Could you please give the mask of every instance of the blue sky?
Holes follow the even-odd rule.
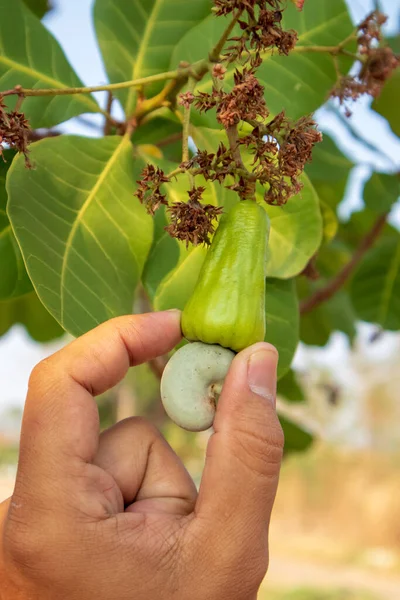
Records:
[[[108,82],[103,68],[94,33],[91,16],[93,0],[56,0],[58,7],[46,17],[45,23],[62,45],[69,60],[83,81],[87,84],[97,85]],[[2,393],[0,400],[0,414],[5,406],[23,404],[30,371],[39,360],[55,350],[60,344],[41,345],[34,343],[26,334],[22,328],[17,326],[0,339],[0,377]],[[372,168],[385,171],[393,169],[393,164],[378,153],[371,152],[349,138],[342,124],[334,117],[323,110],[318,114],[323,130],[332,134],[343,151],[358,163],[358,167],[354,170],[342,214],[347,214],[361,205],[360,188],[361,182],[367,178]],[[380,117],[372,115],[368,108],[368,102],[363,101],[354,106],[352,124],[367,139],[383,149],[400,169],[400,143]],[[400,25],[400,0],[381,0],[382,10],[390,16],[388,33],[394,34]],[[344,340],[336,336],[324,354],[319,351],[319,356],[326,356],[326,360],[344,364],[346,357],[346,346]],[[355,21],[359,21],[368,12],[373,9],[374,0],[348,0],[349,7]],[[84,127],[75,120],[63,126],[64,131],[86,135],[96,135],[95,129]],[[94,123],[101,123],[101,117],[91,116],[87,118]],[[105,94],[98,94],[99,101],[104,105]],[[298,357],[299,364],[304,364],[304,356],[300,353]],[[382,351],[386,352],[390,344],[385,346]],[[400,219],[400,213],[395,220]]]

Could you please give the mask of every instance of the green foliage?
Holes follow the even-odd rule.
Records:
[[[294,452],[299,452],[307,450],[311,445],[313,441],[313,436],[298,426],[293,422],[281,416],[279,417],[284,434],[285,438],[284,455],[286,456]]]
[[[41,19],[52,7],[51,3],[47,0],[23,0],[26,5],[37,17]]]
[[[285,279],[293,277],[303,270],[320,245],[322,237],[322,218],[317,195],[307,176],[305,174],[302,179],[304,186],[300,193],[294,197],[285,206],[271,206],[264,203],[261,192],[257,194],[257,200],[263,205],[269,216],[271,225],[268,260],[267,261],[267,276]],[[216,135],[222,139],[222,130],[218,134],[212,130],[197,126],[193,131],[194,140],[202,150],[210,151],[215,150],[215,141]],[[218,184],[214,184],[215,193],[218,204],[224,206],[224,210],[229,210],[238,200],[238,195],[230,193]],[[247,161],[252,160],[248,154]],[[246,162],[246,154],[243,158]]]
[[[389,175],[382,173],[373,173],[371,177],[364,187],[364,200],[366,207],[377,213],[384,213],[389,211],[398,198],[400,193],[400,178],[396,175]]]
[[[26,272],[21,253],[13,232],[6,212],[7,196],[5,188],[6,175],[10,165],[14,157],[14,152],[8,150],[4,152],[3,161],[0,157],[0,263],[2,266],[0,281],[0,300],[4,300],[21,295],[32,290],[32,285]]]
[[[65,333],[63,329],[49,313],[40,301],[35,292],[32,292],[21,297],[6,301],[0,301],[0,335],[5,334],[14,324],[20,324],[24,326],[31,337],[38,342],[47,342],[60,337]]]
[[[400,71],[398,68],[385,85],[380,95],[372,104],[372,108],[388,121],[391,128],[396,135],[400,137],[400,113],[398,109],[398,102],[400,98]],[[400,46],[399,37],[388,39],[389,44],[396,53],[400,54]]]
[[[82,83],[69,64],[59,44],[34,14],[24,6],[21,0],[0,0],[0,69],[1,89],[5,90],[13,88],[17,85],[27,88],[47,88],[80,87]],[[30,121],[31,127],[50,127],[83,113],[94,112],[98,111],[98,105],[92,97],[86,95],[62,96],[27,97],[24,102],[24,113]],[[11,96],[5,100],[10,107],[15,106],[15,96]]]
[[[21,157],[16,158],[9,172],[7,184],[9,199],[8,211],[17,238],[22,248],[28,272],[43,303],[64,328],[75,336],[114,316],[132,312],[134,293],[150,248],[153,228],[152,220],[143,207],[131,196],[141,165],[139,159],[133,163],[131,144],[128,137],[110,136],[100,140],[69,136],[44,139],[32,146],[32,158],[36,165],[36,170],[27,170]]]
[[[290,370],[278,381],[278,395],[282,396],[286,401],[295,403],[304,401],[305,399],[303,391],[297,380],[294,370]]]
[[[134,195],[143,165],[149,162],[170,173],[182,162],[182,109],[175,95],[187,89],[181,80],[172,94],[158,95],[170,79],[160,79],[143,88],[129,87],[114,92],[129,119],[127,133],[115,124],[111,134],[99,139],[65,136],[45,139],[31,145],[34,170],[25,169],[23,158],[5,150],[5,163],[0,160],[0,335],[16,323],[22,323],[34,338],[45,341],[61,335],[64,329],[77,336],[110,317],[132,312],[137,285],[141,282],[155,311],[175,307],[183,309],[195,285],[207,251],[206,247],[189,247],[166,234],[170,216],[163,205],[152,220]],[[325,134],[302,178],[303,190],[283,206],[267,206],[262,199],[263,190],[257,187],[256,196],[270,217],[271,229],[267,265],[266,340],[276,345],[280,353],[279,392],[289,401],[302,401],[302,394],[290,367],[299,339],[310,345],[325,345],[334,331],[342,331],[352,342],[358,318],[391,330],[400,330],[400,234],[394,226],[384,225],[378,242],[372,242],[356,271],[352,272],[336,292],[299,318],[299,304],[330,284],[352,258],[379,216],[395,207],[399,194],[399,176],[373,172],[363,191],[365,207],[343,223],[337,215],[354,164],[341,151],[331,137]],[[177,69],[181,62],[204,60],[220,38],[229,20],[210,15],[212,0],[95,0],[94,22],[109,81],[116,84]],[[294,120],[315,111],[325,103],[337,79],[334,58],[320,47],[339,45],[354,29],[344,0],[307,0],[301,13],[289,2],[283,13],[283,27],[297,29],[300,41],[288,57],[266,51],[258,73],[271,118],[283,110]],[[82,85],[60,47],[40,20],[49,5],[48,0],[0,0],[0,92],[14,87],[58,89]],[[99,106],[90,94],[26,96],[21,107],[33,128],[47,128],[87,112],[99,112]],[[202,115],[192,109],[189,131],[198,149],[215,152],[221,140],[227,146],[226,135],[212,110]],[[398,103],[400,78],[398,69],[372,105],[388,122],[394,132],[400,135]],[[195,186],[204,186],[203,202],[229,210],[239,201],[230,178],[221,185],[196,175]],[[184,175],[163,186],[170,203],[183,201],[191,184]],[[292,424],[284,422],[288,450],[306,448],[312,438]],[[339,54],[336,61],[344,74],[351,68],[353,57]],[[135,114],[143,99],[154,103],[143,120]],[[212,79],[207,73],[195,90],[211,92]],[[235,65],[231,63],[224,79],[228,89],[232,85]],[[254,157],[243,149],[243,161],[248,168]],[[9,110],[15,106],[16,95],[5,96]],[[249,124],[240,124],[239,136],[249,133]],[[396,49],[397,40],[387,40]],[[315,280],[313,266],[320,275]]]
[[[300,47],[312,45],[334,45],[345,39],[351,32],[353,28],[344,0],[327,1],[315,0],[307,0],[307,5],[300,15],[293,5],[288,5],[284,12],[283,27],[295,29],[299,34],[298,47],[288,57],[268,52],[263,55],[263,63],[258,72],[258,78],[265,88],[268,107],[272,115],[276,115],[284,109],[289,116],[296,119],[315,110],[325,102],[328,91],[335,85],[336,75],[331,56],[315,53],[303,53]],[[175,69],[180,60],[191,62],[204,58],[205,52],[213,47],[227,24],[224,19],[216,19],[210,16],[188,32],[176,46],[169,67]],[[218,127],[213,111],[207,114],[196,118],[197,122],[213,128]],[[212,78],[205,78],[197,88],[201,91],[211,92]],[[230,68],[225,80],[230,83],[233,79],[234,68]],[[344,67],[352,65],[347,56],[343,62]]]
[[[278,377],[283,376],[289,369],[299,341],[299,321],[298,302],[294,280],[266,279],[266,333],[265,340],[275,346],[278,350],[279,354]]]
[[[128,2],[124,0],[96,0],[94,11],[95,28],[109,78],[112,83],[136,79],[144,77],[168,70],[170,59],[174,49],[185,33],[209,13],[211,5],[208,0],[176,0],[172,2],[168,0],[132,0]],[[137,94],[133,87],[129,89],[116,92],[127,114],[131,114],[137,101]],[[148,88],[149,93],[153,94],[162,87],[162,83]],[[177,63],[171,68],[177,68]]]
[[[384,329],[396,331],[400,329],[400,234],[396,237],[380,241],[366,256],[354,277],[351,289],[353,303],[359,319],[380,325]]]

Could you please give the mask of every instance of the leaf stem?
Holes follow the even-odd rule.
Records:
[[[319,289],[313,294],[302,302],[300,306],[300,314],[306,314],[324,302],[328,300],[344,285],[360,262],[366,253],[371,247],[379,236],[386,224],[389,213],[384,213],[377,218],[372,227],[361,241],[350,260],[343,268],[333,279],[329,281],[325,287]]]

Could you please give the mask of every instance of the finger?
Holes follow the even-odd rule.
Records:
[[[142,418],[130,418],[118,423],[101,434],[98,449],[94,463],[112,475],[121,490],[124,503],[120,508],[121,513],[125,508],[130,512],[165,512],[180,515],[192,512],[197,495],[196,487],[181,461],[156,428]]]
[[[218,405],[214,426],[215,433],[211,437],[207,450],[206,463],[196,507],[196,513],[207,518],[214,530],[229,531],[229,535],[234,536],[236,531],[237,537],[248,538],[250,532],[267,531],[277,486],[283,447],[283,434],[275,409],[277,353],[274,347],[265,343],[259,343],[238,354],[233,361],[225,381]]]
[[[102,393],[119,382],[130,366],[135,365],[167,352],[180,341],[180,311],[167,312],[125,316],[108,321],[75,341],[39,364],[31,375],[23,420],[21,438],[20,465],[29,464],[29,473],[32,478],[39,469],[48,468],[53,476],[56,471],[65,472],[66,464],[74,459],[90,462],[96,454],[99,434],[99,421],[97,407],[92,396]]]

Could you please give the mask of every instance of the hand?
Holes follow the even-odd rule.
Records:
[[[180,339],[180,312],[174,311],[113,319],[80,338],[38,365],[31,375],[22,426],[19,467],[13,497],[0,506],[0,600],[171,600],[253,600],[267,569],[268,557],[268,526],[277,485],[284,438],[275,411],[277,353],[271,345],[260,343],[236,355],[227,377],[219,402],[199,494],[183,465],[156,429],[143,418],[131,418],[117,424],[99,435],[99,417],[94,397],[118,383],[130,367],[165,353],[174,347]]]

